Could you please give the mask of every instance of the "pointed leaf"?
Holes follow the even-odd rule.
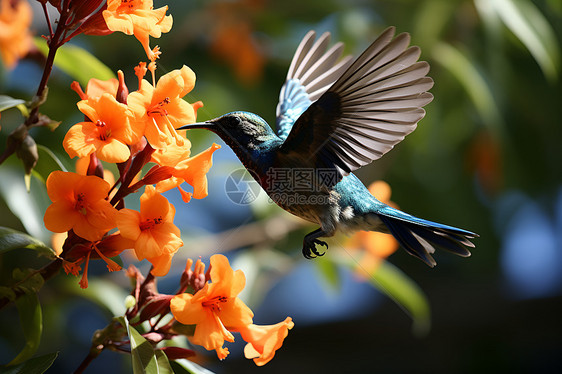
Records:
[[[19,161],[12,157],[5,162],[0,169],[0,196],[3,198],[11,212],[19,219],[25,228],[25,231],[34,237],[44,241],[49,240],[52,234],[44,227],[43,216],[47,207],[50,203],[45,184],[40,182],[37,178],[31,178],[31,187],[34,193],[27,193],[26,189],[22,176],[23,173],[19,164]],[[9,163],[12,160],[18,161],[18,164]]]
[[[20,249],[25,248],[35,250],[52,258],[56,255],[53,249],[52,249],[39,240],[31,236],[13,229],[5,227],[0,227],[0,254],[16,249]]]
[[[25,104],[25,101],[20,99],[16,99],[6,95],[0,95],[0,112],[10,108],[15,107],[22,104]]]
[[[58,156],[52,151],[48,148],[42,145],[37,144],[37,148],[39,159],[36,165],[33,170],[33,175],[44,183],[46,182],[46,180],[51,172],[59,170],[64,171],[68,170]]]
[[[186,373],[193,374],[214,374],[213,372],[193,362],[186,359],[179,359],[181,360],[176,360],[172,362],[172,367],[173,365],[176,374]],[[179,367],[181,369],[176,369]]]
[[[36,293],[26,293],[17,298],[15,302],[18,309],[22,328],[26,343],[24,347],[20,352],[8,365],[14,365],[19,364],[29,359],[36,351],[39,345],[42,332],[42,313],[40,304]]]
[[[84,297],[105,308],[114,316],[122,315],[126,312],[125,303],[125,299],[128,295],[123,288],[119,286],[114,282],[99,277],[89,280],[87,289],[81,289],[76,281],[74,281],[67,283],[67,291],[72,292],[81,297]]]
[[[17,284],[16,288],[26,293],[37,293],[41,289],[44,284],[44,279],[38,271],[34,269],[25,269],[15,268],[12,273],[12,278]]]
[[[23,373],[28,374],[41,374],[45,372],[51,366],[58,355],[58,352],[47,354],[30,359],[22,363],[17,365],[4,368],[5,367],[0,367],[0,372],[3,374],[19,374]]]
[[[496,104],[491,88],[488,86],[487,81],[473,64],[470,59],[463,54],[460,50],[449,44],[445,43],[439,43],[434,46],[432,53],[433,58],[452,73],[461,84],[474,104],[476,109],[481,117],[484,124],[489,127],[494,134],[501,135],[504,131],[503,119],[500,114],[500,110]],[[497,138],[504,138],[500,136]]]
[[[173,374],[169,361],[162,351],[155,351],[151,343],[146,340],[134,327],[130,326],[127,319],[124,317],[119,317],[118,320],[127,330],[130,342],[131,350],[131,355],[134,374]]]
[[[95,78],[105,80],[115,78],[115,74],[104,64],[92,54],[84,49],[75,45],[69,44],[65,44],[57,50],[54,65],[59,68],[82,85],[86,86],[90,78]],[[45,42],[42,38],[35,38],[35,44],[43,54],[48,55],[48,48]]]
[[[536,6],[531,1],[525,0],[491,0],[497,14],[502,20],[505,25],[514,33],[525,46],[533,56],[542,69],[545,76],[550,80],[556,80],[558,76],[558,72],[560,61],[560,49],[556,40],[555,33],[545,17]]]

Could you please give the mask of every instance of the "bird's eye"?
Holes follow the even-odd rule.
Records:
[[[232,125],[234,126],[238,126],[242,121],[240,117],[236,116],[235,115],[232,119]]]

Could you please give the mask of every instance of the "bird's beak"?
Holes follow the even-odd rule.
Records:
[[[210,121],[206,121],[208,122],[200,122],[196,123],[188,124],[176,129],[176,130],[180,130],[199,129],[209,129],[209,130],[215,127],[215,123]]]

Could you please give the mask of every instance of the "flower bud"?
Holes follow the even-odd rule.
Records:
[[[118,75],[118,79],[119,83],[116,95],[116,100],[121,103],[126,104],[127,104],[127,97],[129,93],[128,87],[126,85],[124,79],[124,75],[123,73],[120,69],[117,73]]]
[[[124,302],[126,308],[129,309],[133,308],[136,304],[136,300],[134,296],[130,295],[127,295]]]

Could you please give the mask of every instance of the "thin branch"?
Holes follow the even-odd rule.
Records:
[[[47,25],[48,25],[49,33],[49,38],[52,39],[54,35],[54,34],[47,7],[46,2],[42,2],[42,6],[44,13]]]

